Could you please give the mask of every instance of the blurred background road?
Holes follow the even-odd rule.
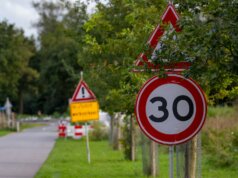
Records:
[[[32,178],[36,173],[47,158],[54,145],[55,141],[57,137],[57,122],[50,122],[47,126],[39,127],[35,128],[27,129],[22,132],[18,133],[14,133],[0,138],[0,178]]]

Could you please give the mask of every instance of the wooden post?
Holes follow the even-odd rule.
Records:
[[[110,131],[109,135],[110,133],[109,138],[109,143],[112,147],[113,143],[113,137],[114,123],[113,125],[114,121],[114,117],[112,116],[110,120]]]
[[[157,171],[158,173],[157,169],[158,153],[158,144],[155,142],[151,140],[150,143],[150,169],[151,167],[150,172],[150,174],[152,177],[156,177],[157,175]]]
[[[114,150],[119,150],[119,145],[118,140],[119,142],[118,135],[119,135],[118,132],[118,127],[119,113],[115,113],[117,114],[114,114],[113,119],[113,123],[112,138],[112,145]]]
[[[179,144],[181,145],[177,145],[176,148],[176,177],[179,178],[184,178],[185,174],[185,155],[184,157],[185,153],[184,155],[185,151],[185,144]]]
[[[197,138],[199,137],[195,136],[192,140],[187,143],[186,142],[185,149],[185,178],[196,178],[197,162]]]
[[[136,157],[136,146],[135,131],[135,125],[133,115],[131,115],[130,118],[130,125],[131,139],[131,161],[135,161]]]
[[[16,131],[19,132],[20,132],[20,122],[18,120],[16,123]]]
[[[142,149],[143,173],[147,176],[151,176],[156,177],[158,174],[158,145],[157,143],[153,141],[148,139],[143,133],[141,133]]]
[[[121,141],[122,137],[121,124],[123,117],[124,117],[126,116],[119,112],[117,113],[113,116],[112,131],[112,145],[114,150],[120,150],[122,149],[122,145]]]
[[[150,156],[148,156],[149,154],[148,146],[150,142],[150,141],[141,131],[141,138],[142,154],[142,161],[143,171],[144,175],[149,176],[150,174],[150,166],[149,162],[150,160]]]
[[[196,178],[196,174],[197,162],[197,136],[195,136],[191,141],[191,153],[190,164],[191,168],[190,166],[191,174],[190,173],[191,177],[192,178]]]

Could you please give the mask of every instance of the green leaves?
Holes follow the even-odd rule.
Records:
[[[209,102],[212,104],[216,104],[235,99],[237,96],[234,95],[234,89],[238,84],[236,80],[237,76],[237,57],[236,53],[237,37],[238,32],[234,27],[234,23],[238,21],[236,17],[237,9],[237,3],[233,2],[227,2],[216,0],[207,2],[199,0],[191,2],[177,1],[174,3],[181,15],[181,19],[179,23],[182,28],[182,32],[178,33],[176,40],[172,40],[173,36],[173,33],[169,34],[166,40],[162,41],[166,46],[158,53],[158,57],[167,58],[171,61],[182,60],[188,60],[192,62],[192,65],[189,71],[184,73],[198,81],[202,86],[209,97]]]
[[[5,21],[0,23],[0,81],[0,94],[1,102],[5,102],[4,101],[6,97],[10,97],[12,101],[16,101],[17,96],[19,92],[22,88],[20,87],[21,83],[21,79],[28,74],[31,73],[32,75],[31,79],[37,77],[38,73],[29,66],[30,59],[34,54],[34,47],[32,39],[27,39],[24,35],[23,31],[17,28]]]

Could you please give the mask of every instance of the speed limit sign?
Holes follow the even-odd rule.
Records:
[[[198,133],[202,127],[204,123],[206,116],[207,106],[205,97],[203,92],[201,88],[196,82],[191,79],[175,74],[170,74],[165,78],[158,78],[157,76],[153,77],[146,82],[139,92],[137,98],[135,106],[135,112],[138,123],[142,131],[151,139],[161,144],[171,145],[175,145],[186,142]]]

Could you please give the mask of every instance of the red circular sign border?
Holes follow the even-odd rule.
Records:
[[[201,129],[205,121],[207,109],[206,99],[205,99],[203,90],[201,88],[195,81],[189,78],[186,78],[181,75],[173,74],[169,74],[167,78],[159,78],[155,76],[148,80],[142,87],[139,92],[137,96],[135,107],[135,113],[137,121],[141,129],[148,137],[157,142],[161,144],[170,145],[174,145],[183,143],[189,140],[195,136]],[[165,84],[178,84],[187,89],[191,93],[194,98],[196,110],[195,117],[193,121],[188,128],[181,132],[177,134],[165,134],[156,130],[154,127],[152,127],[147,118],[145,109],[147,99],[151,92],[156,88]]]

